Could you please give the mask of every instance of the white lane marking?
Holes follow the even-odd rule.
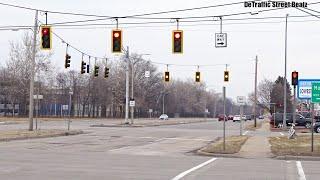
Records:
[[[178,180],[182,178],[188,174],[196,170],[209,164],[216,160],[218,158],[213,158],[209,160],[190,169],[181,173],[172,179],[173,180]]]
[[[250,131],[246,131],[242,134],[245,135]]]
[[[280,134],[281,136],[285,136],[284,135],[281,131]]]
[[[306,180],[306,179],[303,169],[302,165],[300,161],[296,161],[296,165],[298,170],[299,180]]]

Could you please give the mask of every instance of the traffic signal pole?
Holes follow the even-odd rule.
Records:
[[[257,68],[258,60],[258,56],[256,56],[255,61],[255,80],[254,95],[254,127],[257,127],[256,113],[257,99]]]
[[[128,119],[129,113],[129,48],[127,45],[126,56],[127,63],[126,72],[126,91],[125,106],[125,124],[128,124],[129,123]]]
[[[33,131],[33,116],[34,100],[33,98],[34,94],[34,82],[35,66],[36,48],[36,42],[38,23],[38,10],[36,10],[35,15],[35,23],[33,33],[34,31],[33,43],[32,56],[31,65],[30,70],[31,68],[30,81],[30,87],[29,104],[29,131]]]
[[[286,128],[286,117],[287,111],[286,113],[287,107],[287,90],[286,86],[287,80],[287,26],[288,14],[286,15],[285,28],[285,67],[284,78],[283,87],[284,93],[283,91],[284,95],[284,106],[283,123],[283,130],[287,129]]]

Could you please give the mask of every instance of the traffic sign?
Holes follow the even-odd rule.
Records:
[[[62,110],[68,110],[68,105],[62,105]]]
[[[43,95],[34,95],[34,98],[32,99],[39,99],[39,100],[43,99]]]
[[[246,97],[244,96],[237,96],[237,103],[241,105],[244,105],[246,101]]]
[[[312,83],[312,95],[311,102],[314,103],[320,103],[320,83]]]
[[[150,77],[150,71],[145,71],[145,77],[148,78]]]
[[[216,33],[215,36],[215,47],[227,47],[227,33]]]
[[[135,101],[134,100],[130,100],[129,102],[129,106],[132,107],[136,106],[135,105]]]
[[[312,90],[312,83],[320,83],[320,79],[299,79],[298,82],[298,98],[300,99],[304,99],[308,100],[308,99],[310,100],[312,96],[311,92]]]

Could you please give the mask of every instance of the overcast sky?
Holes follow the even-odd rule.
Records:
[[[171,31],[176,29],[176,25],[163,24],[119,26],[123,31],[123,41],[125,46],[129,46],[131,52],[152,54],[144,58],[157,62],[172,64],[197,65],[230,64],[230,83],[224,84],[223,77],[224,66],[200,67],[202,78],[210,88],[220,92],[223,85],[227,86],[227,96],[234,98],[240,95],[246,95],[254,90],[254,61],[256,54],[258,58],[258,82],[264,78],[275,80],[277,76],[284,74],[284,37],[285,24],[284,19],[232,21],[223,22],[223,32],[228,33],[228,48],[214,48],[214,34],[220,31],[219,22],[180,23],[180,29],[184,31],[184,53],[181,55],[171,54]],[[124,0],[120,1],[102,0],[56,0],[52,1],[28,0],[0,0],[0,2],[47,10],[113,16],[125,16],[129,15],[213,5],[239,1],[213,0],[163,0],[159,1],[143,0]],[[298,70],[300,78],[320,79],[320,19],[315,17],[295,18],[289,16],[308,15],[294,8],[286,9],[260,13],[256,15],[244,15],[225,17],[232,18],[284,16],[289,13],[288,34],[288,80],[291,81],[291,71]],[[110,44],[111,30],[114,26],[84,27],[71,28],[67,27],[53,27],[53,31],[63,38],[72,45],[94,56],[107,57],[114,61],[119,60],[111,52]],[[34,25],[34,11],[13,8],[0,5],[1,26],[14,25]],[[244,8],[243,4],[238,5],[168,14],[155,15],[151,17],[215,16],[243,12],[262,10],[255,8]],[[4,65],[8,58],[10,41],[20,41],[24,31],[0,31],[0,65]],[[172,78],[178,78],[183,79],[194,78],[195,66],[169,66]],[[53,63],[63,72],[65,45],[55,37],[53,43],[54,50]],[[48,23],[93,19],[88,17],[52,14],[48,13]],[[72,57],[71,69],[80,70],[81,54],[75,51],[69,50]],[[115,20],[105,20],[91,23],[115,24]],[[309,5],[308,8],[320,11],[320,4],[316,5]],[[137,20],[130,19],[126,20],[120,19],[119,22],[136,22]],[[44,22],[46,17],[41,13],[38,19]],[[159,64],[159,70],[164,71],[166,67]],[[154,21],[156,20],[141,20],[138,22]],[[309,3],[318,1],[303,1]],[[162,21],[170,22],[170,20],[158,20]]]

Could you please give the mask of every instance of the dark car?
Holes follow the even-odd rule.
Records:
[[[234,116],[233,115],[229,115],[228,118],[228,120],[233,120]]]
[[[314,130],[316,133],[320,133],[320,122],[316,122],[314,125]]]
[[[311,118],[306,118],[300,114],[296,114],[296,121],[295,125],[298,126],[305,126],[306,128],[310,128],[311,126],[311,122],[312,122]],[[276,113],[271,117],[270,124],[274,125],[274,126],[279,128],[283,127],[283,113]],[[288,126],[292,124],[293,122],[293,114],[291,113],[287,113],[286,116],[286,125]]]
[[[252,120],[252,115],[245,115],[246,120]]]
[[[225,115],[221,114],[221,115],[218,116],[218,121],[223,121],[225,117],[226,122],[228,119],[229,118]]]

